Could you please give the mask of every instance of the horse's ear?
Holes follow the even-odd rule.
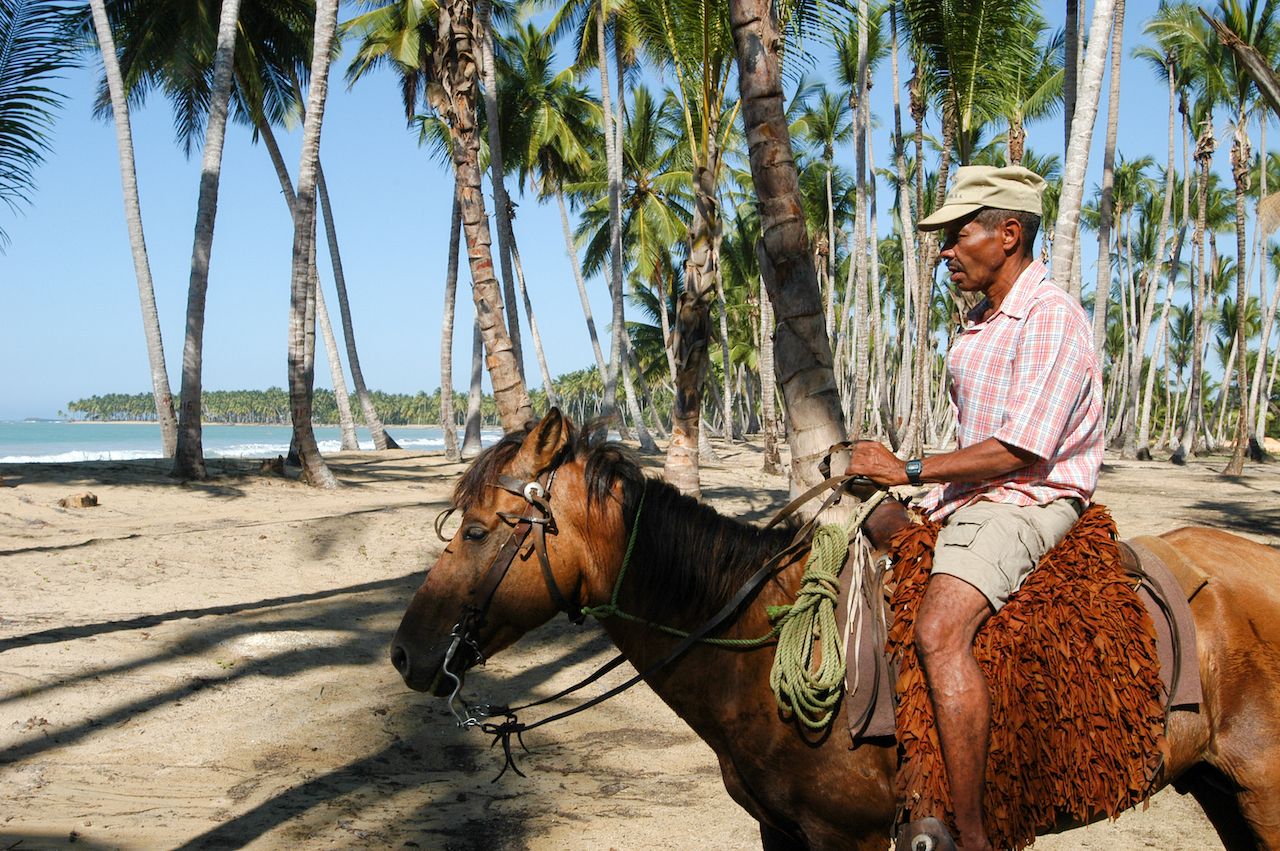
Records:
[[[527,472],[532,476],[551,466],[564,448],[572,443],[574,434],[573,424],[554,406],[532,429],[522,444],[515,460],[515,468]]]

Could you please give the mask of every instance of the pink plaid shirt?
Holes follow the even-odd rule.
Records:
[[[993,437],[1008,445],[1032,452],[1039,460],[1011,474],[980,483],[947,483],[930,492],[920,506],[937,522],[969,502],[981,500],[1019,505],[1041,505],[1060,498],[1078,498],[1088,503],[1095,489],[1103,456],[1102,387],[1101,369],[1092,344],[1092,331],[1083,308],[1064,291],[1047,280],[1046,266],[1035,260],[1018,278],[996,313],[983,322],[980,318],[990,305],[986,299],[974,309],[953,344],[947,360],[952,405],[957,414],[957,442],[960,449]]]

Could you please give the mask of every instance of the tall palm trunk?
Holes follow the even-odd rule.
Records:
[[[529,324],[537,361],[547,397],[548,406],[552,407],[557,404],[551,377],[540,335],[537,326],[532,304],[527,288],[517,246],[514,240],[510,243],[511,257],[513,262],[519,297],[522,301]]]
[[[1209,167],[1216,144],[1211,123],[1206,121],[1195,148],[1195,158],[1198,168],[1197,213],[1193,235],[1193,244],[1196,256],[1197,274],[1192,284],[1193,336],[1190,379],[1188,383],[1187,398],[1179,444],[1170,459],[1176,464],[1184,464],[1188,454],[1194,449],[1201,424],[1202,406],[1204,323],[1204,301],[1206,281],[1205,264],[1205,229]]]
[[[1099,216],[1097,272],[1095,284],[1095,302],[1093,316],[1093,335],[1094,349],[1101,361],[1105,348],[1106,326],[1112,275],[1110,252],[1111,231],[1113,226],[1114,166],[1120,93],[1124,0],[1116,0],[1114,19],[1111,29],[1111,72],[1108,99],[1108,116],[1104,152]],[[1113,381],[1118,379],[1119,372],[1112,368]]]
[[[323,299],[314,262],[314,251],[312,251],[309,273],[313,280],[312,285],[316,294],[316,313],[324,338],[339,419],[341,438],[340,446],[343,451],[359,450],[359,446],[341,362],[327,307]],[[290,176],[273,131],[260,112],[254,118],[256,127],[272,162],[292,221],[296,197]],[[296,446],[290,445],[290,459],[297,460]]]
[[[762,234],[760,264],[761,274],[777,315],[776,347],[778,375],[789,419],[788,440],[791,450],[792,488],[807,489],[822,480],[817,466],[829,447],[845,437],[832,359],[798,186],[798,179],[784,110],[780,63],[781,34],[769,0],[730,0],[730,15],[738,61],[740,98],[753,180],[759,202]]]
[[[473,323],[473,338],[472,359],[469,386],[467,412],[464,431],[464,438],[461,454],[463,460],[473,458],[482,452],[481,436],[482,416],[482,389],[484,341],[478,316]]]
[[[153,397],[160,429],[163,456],[170,459],[175,453],[177,423],[167,370],[153,284],[143,229],[129,113],[113,35],[107,15],[104,0],[89,0],[93,21],[102,57],[111,102],[117,141],[125,215],[132,253],[150,369]]]
[[[611,341],[608,368],[602,376],[604,383],[603,416],[608,417],[616,413],[616,385],[620,373],[622,340],[625,333],[623,274],[623,254],[621,232],[621,170],[619,162],[622,155],[614,125],[615,121],[609,77],[606,31],[606,3],[600,0],[596,10],[596,31],[608,189],[610,250],[610,289],[612,308]]]
[[[889,14],[891,25],[891,46],[890,50],[893,96],[893,151],[903,252],[903,297],[902,328],[895,408],[896,426],[904,438],[912,432],[911,420],[914,415],[912,404],[912,381],[916,348],[909,340],[915,310],[919,310],[919,304],[913,297],[918,285],[919,275],[916,265],[917,245],[905,157],[902,129],[898,57],[898,38],[896,9]],[[900,451],[905,445],[905,441],[898,446]]]
[[[719,203],[715,193],[715,176],[719,167],[719,153],[715,141],[719,132],[712,121],[713,128],[706,134],[710,145],[707,161],[696,165],[694,173],[694,212],[688,228],[689,255],[686,263],[684,289],[677,300],[676,319],[671,340],[676,362],[676,389],[673,407],[673,427],[664,469],[664,479],[684,493],[700,498],[699,469],[699,434],[702,390],[708,367],[708,342],[710,334],[710,304],[719,286],[719,247],[722,229]]]
[[[1064,160],[1063,183],[1054,235],[1052,258],[1053,281],[1065,290],[1073,291],[1073,280],[1078,279],[1078,271],[1073,268],[1078,242],[1078,228],[1084,188],[1084,179],[1096,116],[1103,72],[1106,62],[1105,51],[1109,41],[1105,36],[1112,21],[1114,4],[1124,0],[1097,0],[1094,7],[1083,70],[1080,76],[1075,112],[1072,119],[1070,137]]]
[[[1150,419],[1156,370],[1156,354],[1160,349],[1165,336],[1172,294],[1185,228],[1185,217],[1175,241],[1172,260],[1167,265],[1168,274],[1156,341],[1141,398],[1141,412],[1126,434],[1124,456],[1150,461]],[[1174,187],[1175,126],[1177,97],[1173,64],[1166,58],[1166,74],[1169,87],[1168,152],[1165,174],[1165,190],[1156,248],[1153,258],[1157,272],[1152,277],[1152,302],[1158,285],[1158,274],[1164,263],[1164,256],[1172,210]],[[1184,178],[1184,211],[1187,197]]]
[[[456,291],[459,256],[459,242],[461,238],[461,206],[455,194],[452,210],[450,237],[442,319],[441,342],[440,388],[441,426],[443,431],[446,460],[457,461],[461,456],[457,439],[456,420],[453,404],[453,383],[452,370],[453,348],[453,333],[455,321]]]
[[[533,417],[528,395],[503,319],[503,305],[498,283],[494,276],[491,243],[482,187],[476,114],[477,65],[474,42],[473,9],[471,0],[446,0],[438,5],[437,43],[433,58],[433,69],[440,89],[432,89],[433,108],[445,118],[450,130],[452,155],[468,250],[476,311],[485,345],[487,363],[502,427],[508,431],[517,430]]]
[[[1255,421],[1253,434],[1250,440],[1250,455],[1256,462],[1267,459],[1267,454],[1263,448],[1268,402],[1268,397],[1261,393],[1264,383],[1264,375],[1271,334],[1276,314],[1277,305],[1280,301],[1280,280],[1273,285],[1271,296],[1267,297],[1267,271],[1269,264],[1264,261],[1259,263],[1259,296],[1267,304],[1260,331],[1258,355],[1250,385],[1250,412]],[[1260,163],[1266,163],[1268,158],[1266,135],[1267,117],[1259,116],[1260,142]],[[1265,201],[1268,194],[1266,167],[1260,169],[1259,206]]]
[[[306,114],[303,127],[297,194],[294,205],[294,236],[291,283],[290,341],[288,364],[290,404],[294,438],[302,464],[304,480],[315,487],[334,488],[339,484],[319,453],[312,422],[312,397],[305,355],[308,333],[315,333],[307,317],[309,302],[315,298],[316,282],[310,271],[313,263],[316,228],[316,185],[318,176],[320,135],[326,102],[332,43],[335,35],[338,0],[318,0],[316,7],[314,46]]]
[[[315,294],[316,308],[315,312],[321,329],[332,380],[336,407],[338,412],[340,432],[340,450],[345,451],[354,451],[360,449],[354,423],[349,395],[346,387],[336,339],[321,287],[313,271],[309,270]]]
[[[496,95],[497,88],[490,0],[477,0],[475,14],[481,40],[479,55],[483,77],[483,100],[486,117],[490,159],[490,179],[493,193],[503,297],[507,315],[507,328],[516,362],[523,378],[524,370],[522,335],[519,321],[518,298],[516,280],[513,276],[513,261],[515,253],[515,242],[511,219],[511,204],[505,186],[504,158],[500,135],[501,121],[498,111]]]
[[[558,187],[555,193],[560,214],[566,251],[570,261],[598,370],[602,378],[606,375],[607,367],[599,341],[585,282],[574,243],[563,192]]]
[[[374,407],[372,399],[363,375],[354,334],[354,327],[333,215],[323,171],[317,162],[317,187],[324,220],[327,245],[332,266],[349,366],[351,370],[353,382],[366,424],[370,429],[375,447],[378,451],[400,448],[387,432]]]
[[[1248,292],[1245,263],[1238,261],[1236,265],[1236,294],[1237,316],[1235,342],[1237,383],[1239,398],[1239,409],[1231,458],[1223,472],[1224,476],[1238,476],[1242,473],[1249,440],[1247,342],[1245,317],[1248,304]],[[1242,108],[1237,116],[1231,159],[1235,189],[1236,235],[1237,258],[1244,258],[1246,249],[1245,220],[1245,193],[1248,187],[1251,155],[1245,115]],[[1224,393],[1223,410],[1228,402]],[[1263,160],[1262,170],[1267,166]]]
[[[740,441],[743,437],[741,425],[733,415],[734,397],[732,389],[732,359],[728,326],[728,308],[721,275],[715,275],[716,296],[719,307],[719,341],[722,353],[723,416],[725,423],[725,438],[727,442]]]
[[[867,0],[859,0],[858,12],[857,59],[857,105],[853,116],[854,128],[856,181],[855,188],[855,220],[853,244],[854,251],[853,264],[855,271],[855,332],[854,382],[850,439],[860,438],[866,418],[869,378],[870,314],[868,293],[871,284],[868,280],[867,260],[868,226],[867,218],[866,151],[869,129],[867,46],[868,8]]]
[[[202,444],[202,354],[205,307],[223,147],[232,80],[233,62],[240,0],[222,0],[213,67],[213,77],[204,147],[189,284],[178,428],[173,474],[182,479],[204,479],[206,475]]]
[[[772,475],[782,475],[781,463],[777,443],[777,415],[775,402],[777,390],[774,362],[774,315],[771,302],[761,281],[760,294],[760,347],[759,367],[761,386],[761,412],[763,421],[764,447],[763,472]]]

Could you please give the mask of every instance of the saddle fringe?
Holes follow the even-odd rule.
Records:
[[[987,679],[993,710],[984,799],[985,822],[994,846],[1019,849],[1031,844],[1037,834],[1065,821],[1086,822],[1104,815],[1111,818],[1146,799],[1168,751],[1155,634],[1149,617],[1121,563],[1114,522],[1105,508],[1096,504],[1087,510],[1063,541],[1045,555],[1017,594],[978,632],[974,653]],[[925,679],[914,650],[914,618],[929,577],[939,524],[926,523],[901,530],[888,545],[894,561],[893,621],[887,647],[899,665],[897,729],[901,763],[897,782],[904,820],[935,816],[954,826],[950,797]]]

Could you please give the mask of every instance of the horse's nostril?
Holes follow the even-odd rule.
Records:
[[[391,661],[394,667],[402,676],[407,678],[410,667],[409,655],[403,646],[398,644],[394,644],[391,649]]]

